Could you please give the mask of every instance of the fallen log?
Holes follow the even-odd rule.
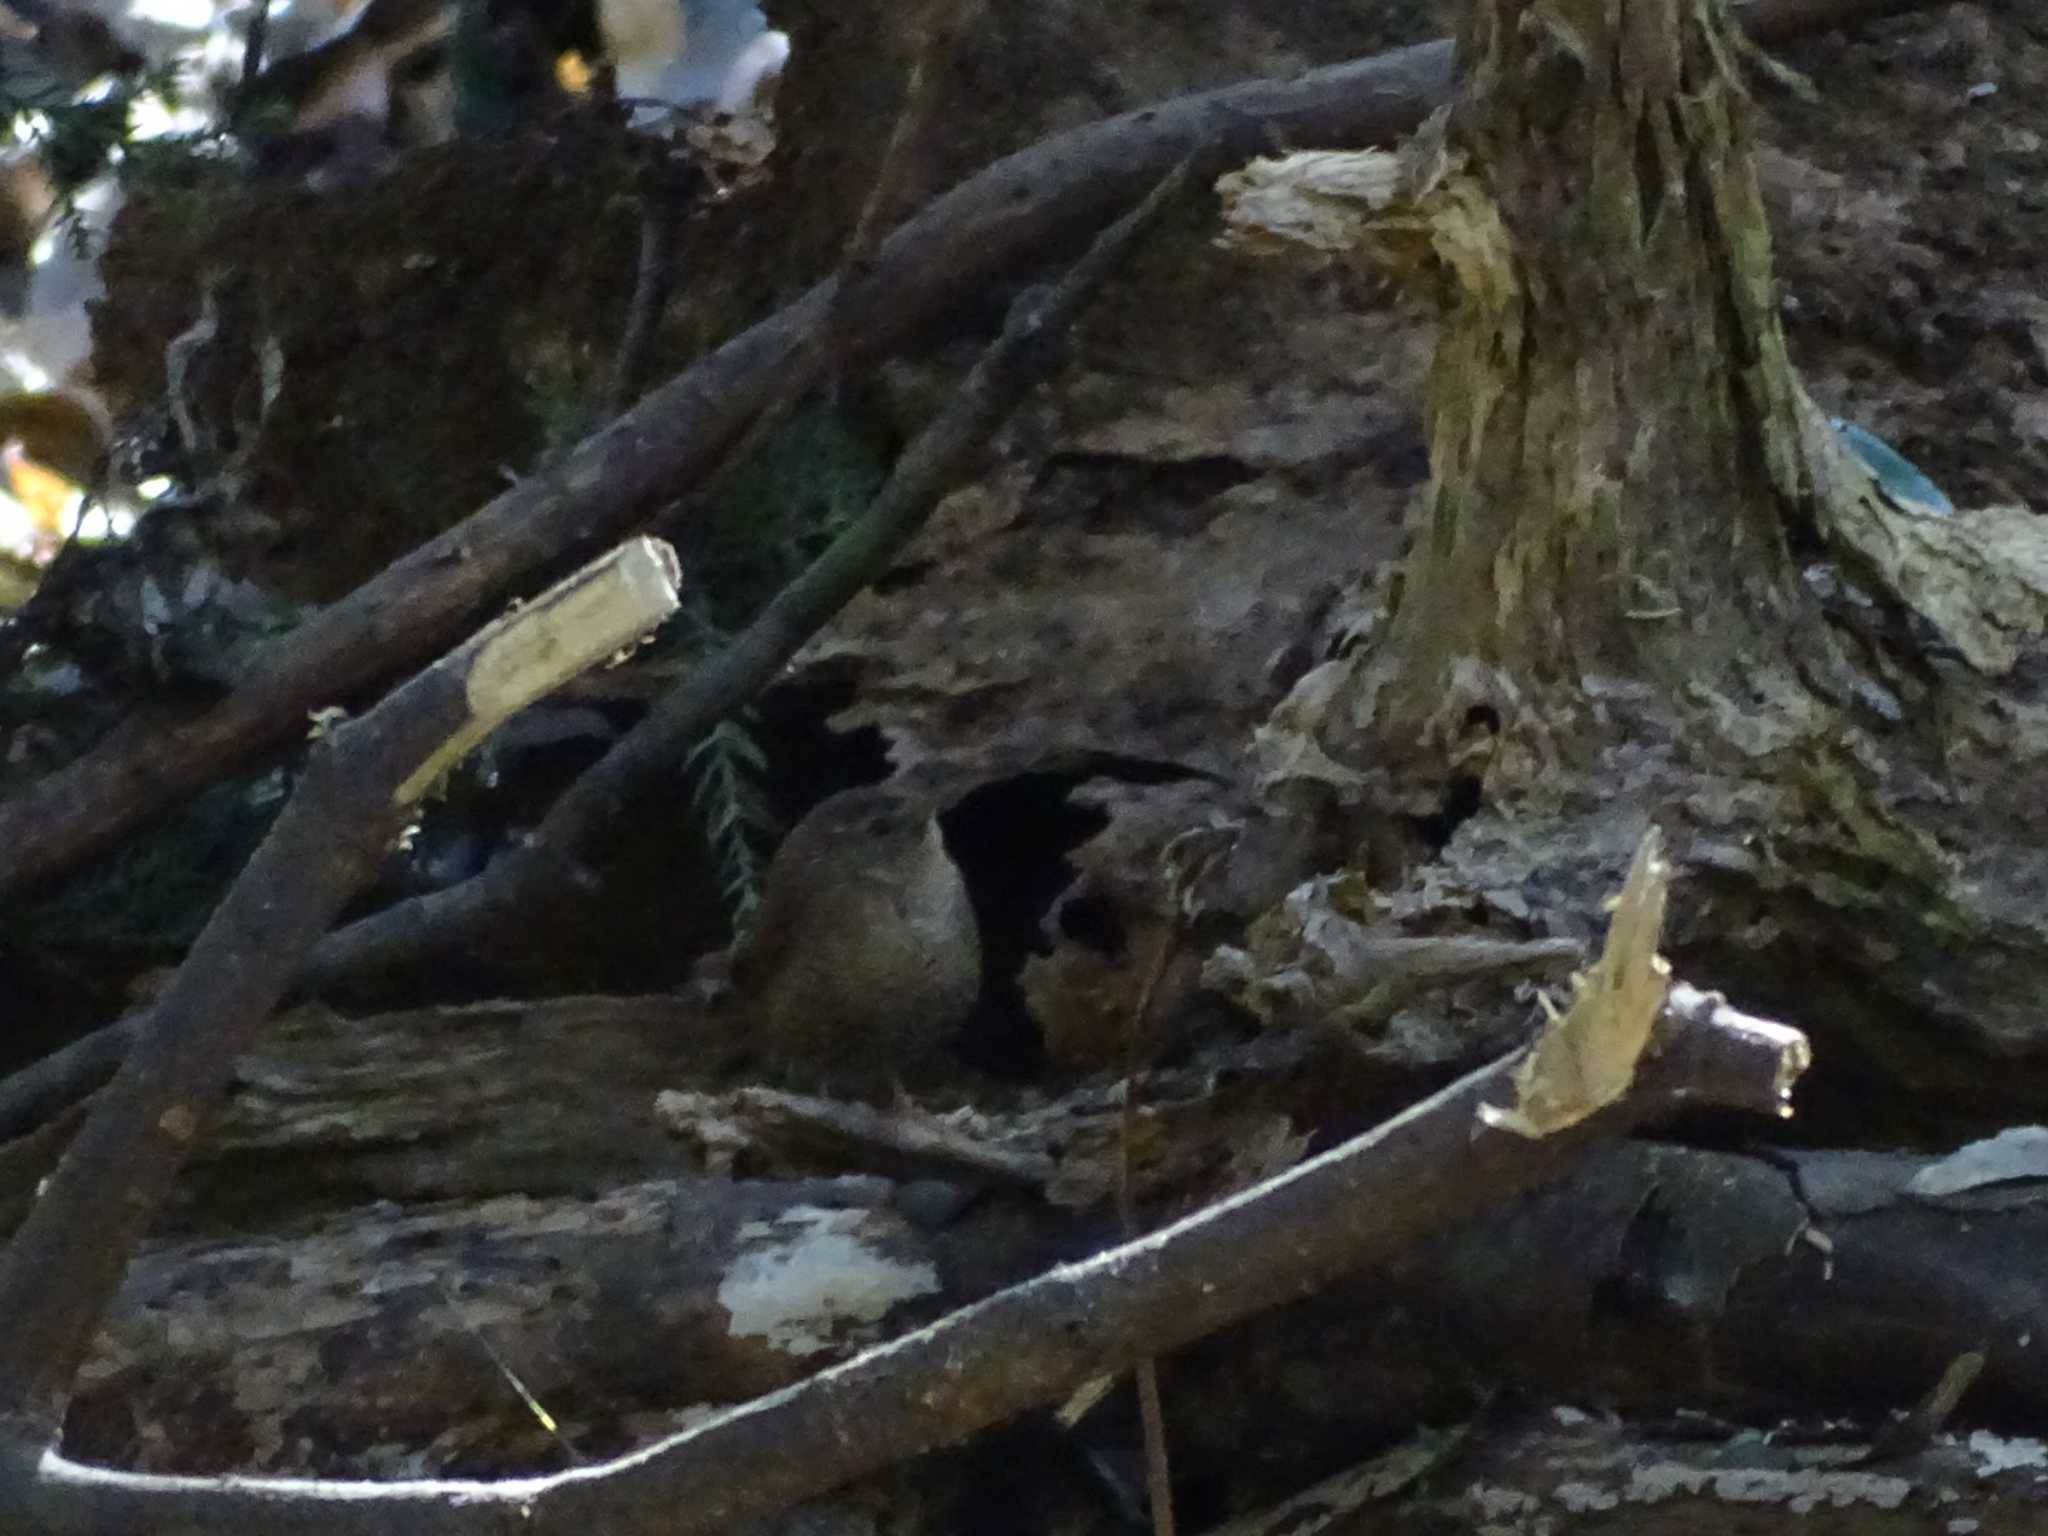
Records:
[[[1685,1103],[1714,1102],[1777,1114],[1807,1057],[1803,1036],[1735,1013],[1715,998],[1678,986],[1659,1008],[1657,1044],[1603,1109],[1587,1098],[1571,1113],[1554,1030],[1539,1045],[1466,1077],[1373,1131],[1161,1231],[999,1293],[949,1317],[623,1459],[550,1477],[499,1483],[272,1483],[256,1480],[140,1477],[85,1467],[19,1442],[0,1448],[0,1516],[55,1533],[147,1528],[179,1536],[246,1520],[274,1532],[527,1530],[704,1531],[768,1513],[1072,1391],[1085,1381],[1198,1338],[1238,1318],[1316,1289],[1347,1269],[1389,1254],[1518,1191],[1567,1173],[1599,1138]],[[1642,1001],[1630,986],[1594,981],[1588,992]]]

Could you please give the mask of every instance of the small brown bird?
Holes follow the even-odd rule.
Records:
[[[770,863],[755,919],[732,953],[733,1007],[745,1019],[765,1060],[792,1081],[874,1093],[933,1061],[973,1007],[979,991],[981,952],[977,924],[962,875],[947,851],[930,802],[900,789],[877,787],[845,791],[818,804],[788,835]]]

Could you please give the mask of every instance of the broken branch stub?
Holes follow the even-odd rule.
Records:
[[[1540,1137],[1576,1124],[1626,1094],[1670,987],[1669,968],[1657,952],[1668,895],[1669,867],[1661,857],[1661,837],[1654,825],[1644,834],[1615,907],[1604,950],[1591,971],[1574,976],[1572,1005],[1560,1015],[1545,999],[1546,1024],[1514,1075],[1516,1102],[1507,1110],[1489,1106],[1481,1112],[1489,1124],[1530,1137]]]

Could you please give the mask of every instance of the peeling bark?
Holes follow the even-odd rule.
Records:
[[[1430,1492],[1377,1519],[1372,1529],[1430,1531],[1476,1527],[1505,1534],[1568,1530],[1580,1536],[1709,1536],[1713,1533],[1795,1528],[1806,1536],[1905,1536],[1937,1529],[2003,1536],[2035,1531],[2043,1518],[2039,1442],[1986,1436],[1945,1440],[1923,1454],[1874,1466],[1857,1465],[1857,1448],[1776,1444],[1762,1436],[1660,1439],[1565,1406],[1543,1421],[1498,1430],[1441,1470]]]

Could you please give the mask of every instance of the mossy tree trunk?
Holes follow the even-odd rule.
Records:
[[[1838,1102],[1868,1107],[1872,1082],[1990,1114],[1959,1037],[2010,1055],[2042,1050],[2036,984],[2048,974],[2048,936],[2033,896],[2048,862],[1991,839],[2010,772],[1972,779],[1989,743],[2023,738],[1998,688],[2048,621],[2048,542],[2026,508],[1976,508],[1949,517],[1900,500],[1846,449],[1791,367],[1781,331],[1746,73],[1770,69],[1736,29],[1727,0],[1462,0],[1457,96],[1397,157],[1296,155],[1245,170],[1230,216],[1251,234],[1363,258],[1434,303],[1440,328],[1424,413],[1433,474],[1405,562],[1378,604],[1345,621],[1356,643],[1302,678],[1260,734],[1269,785],[1310,785],[1304,804],[1332,810],[1374,886],[1459,923],[1478,913],[1565,933],[1598,908],[1648,824],[1661,824],[1681,876],[1666,952],[1769,1011],[1831,1021],[1820,1062],[1862,1067]],[[1930,659],[1907,615],[1930,623],[1946,648]]]
[[[1805,676],[1828,647],[1811,624],[1785,531],[1809,496],[1800,439],[1805,406],[1780,331],[1741,60],[1747,47],[1718,0],[1469,0],[1458,36],[1464,87],[1436,142],[1410,159],[1442,322],[1426,411],[1434,480],[1380,654],[1382,724],[1394,728],[1431,717],[1459,660],[1470,657],[1535,689],[1617,671],[1735,686],[1756,668],[1784,662]]]

